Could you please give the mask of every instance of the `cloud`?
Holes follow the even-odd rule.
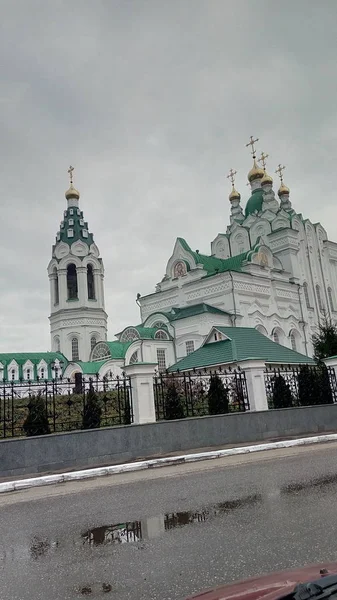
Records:
[[[325,0],[323,8],[312,0],[285,1],[280,5],[263,0],[113,0],[82,0],[45,2],[41,0],[0,0],[2,19],[0,27],[0,51],[3,58],[0,92],[1,196],[0,351],[45,349],[49,344],[49,285],[46,269],[64,207],[68,164],[75,164],[75,182],[81,193],[81,205],[105,264],[106,298],[110,337],[129,323],[139,323],[139,314],[135,301],[136,293],[151,293],[162,277],[177,235],[186,237],[192,247],[207,253],[212,239],[229,224],[229,213],[227,172],[231,166],[238,170],[237,186],[245,202],[249,194],[245,179],[252,163],[245,145],[252,133],[260,138],[259,149],[269,153],[271,173],[280,161],[286,163],[285,182],[291,187],[293,207],[314,221],[322,221],[331,239],[336,239],[334,159],[337,138],[335,0]]]

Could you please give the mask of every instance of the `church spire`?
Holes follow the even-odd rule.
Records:
[[[229,194],[229,198],[231,205],[231,222],[243,222],[244,218],[243,212],[240,203],[241,196],[239,192],[235,188],[234,183],[235,185],[235,176],[238,172],[231,168],[227,177],[231,181],[232,187],[231,193]]]
[[[70,186],[66,192],[65,191],[65,196],[68,202],[68,207],[78,207],[80,195],[79,191],[74,187],[73,182],[73,175],[74,167],[70,166],[68,170],[68,172],[70,180]]]

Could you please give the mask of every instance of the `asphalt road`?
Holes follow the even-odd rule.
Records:
[[[269,452],[138,473],[3,495],[0,500],[0,600],[64,600],[76,598],[115,598],[119,600],[179,600],[187,595],[214,585],[263,573],[312,563],[337,559],[337,444]]]

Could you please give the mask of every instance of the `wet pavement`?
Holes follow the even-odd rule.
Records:
[[[121,600],[177,600],[208,587],[267,572],[337,559],[337,444],[323,448],[308,448],[297,455],[289,454],[274,459],[257,457],[249,461],[170,477],[163,468],[157,477],[115,485],[99,486],[43,498],[28,499],[15,497],[0,506],[0,600],[64,600],[76,598],[117,598]]]

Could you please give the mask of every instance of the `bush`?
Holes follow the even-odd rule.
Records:
[[[330,385],[328,371],[324,363],[319,362],[316,368],[310,367],[306,365],[301,366],[298,377],[299,402],[301,406],[306,406],[332,403],[333,401]]]
[[[85,406],[83,414],[82,429],[94,429],[100,427],[102,410],[100,401],[97,396],[92,386],[91,386],[87,394]]]
[[[294,403],[294,400],[290,389],[282,375],[275,375],[273,379],[272,404],[275,409],[292,407]]]
[[[168,420],[181,419],[185,417],[183,403],[180,395],[173,381],[168,386],[165,396],[165,401],[164,418]]]
[[[42,396],[38,395],[30,398],[28,405],[28,414],[23,424],[23,429],[27,437],[28,436],[33,436],[49,434],[51,433],[49,425],[48,418],[45,401]]]
[[[132,420],[131,406],[129,394],[128,390],[126,390],[125,394],[125,398],[124,403],[125,401],[124,408],[124,424],[129,425],[127,424],[131,424]]]
[[[215,374],[211,376],[210,381],[210,385],[207,396],[208,398],[208,406],[210,415],[224,414],[229,412],[229,403],[228,392],[219,376]]]

